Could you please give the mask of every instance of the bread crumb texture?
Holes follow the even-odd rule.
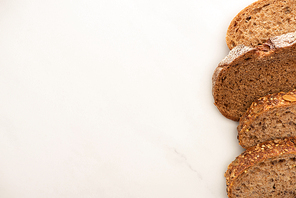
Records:
[[[296,194],[295,184],[296,186],[296,150],[295,145],[296,139],[291,137],[292,138],[279,139],[265,142],[249,148],[235,159],[228,167],[228,169],[225,174],[226,179],[228,198],[235,198],[239,197],[243,198],[251,198],[274,197],[278,198],[283,197],[295,198]]]
[[[233,19],[228,28],[226,39],[227,44],[230,50],[236,46],[242,44],[254,47],[258,45],[262,44],[267,41],[270,37],[277,36],[287,33],[296,31],[296,4],[294,0],[259,0],[244,9]]]
[[[270,140],[288,137],[296,136],[296,90],[293,90],[289,92],[282,92],[268,95],[264,97],[260,98],[255,101],[241,118],[238,127],[238,136],[239,142],[242,147],[247,148],[256,145],[256,144]]]
[[[294,32],[271,38],[264,44],[254,48],[240,45],[231,50],[228,56],[225,57],[220,63],[216,69],[213,76],[213,95],[215,102],[215,104],[221,113],[226,117],[233,120],[238,121],[256,99],[263,97],[269,94],[281,92],[287,92],[296,88],[296,32]]]

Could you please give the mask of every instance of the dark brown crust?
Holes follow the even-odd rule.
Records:
[[[233,185],[235,180],[242,175],[247,172],[250,167],[264,161],[268,159],[277,157],[281,155],[292,154],[296,154],[296,145],[295,147],[296,140],[293,136],[289,138],[281,139],[270,141],[265,142],[257,145],[248,149],[236,158],[228,167],[228,169],[225,174],[226,180],[227,189],[227,193],[230,198]]]
[[[239,124],[237,128],[238,132],[238,137],[240,144],[243,148],[246,148],[246,146],[242,144],[241,145],[242,140],[240,134],[244,133],[250,126],[253,121],[262,114],[271,109],[277,108],[285,106],[289,106],[292,104],[296,104],[296,101],[293,101],[285,99],[285,96],[290,95],[295,97],[296,99],[296,89],[289,92],[281,92],[273,94],[270,94],[264,97],[262,97],[253,102],[251,106],[250,107],[241,118]]]
[[[230,114],[222,109],[217,103],[217,98],[215,98],[216,92],[220,82],[222,81],[221,78],[223,72],[227,72],[227,69],[243,61],[243,58],[247,56],[252,56],[259,59],[265,56],[272,56],[276,51],[281,49],[292,48],[296,43],[296,32],[288,33],[283,35],[270,38],[267,42],[262,45],[255,48],[249,47],[243,45],[239,45],[232,49],[226,57],[220,62],[218,66],[215,70],[212,79],[212,93],[214,97],[214,103],[222,114],[227,118],[238,122],[240,118]]]

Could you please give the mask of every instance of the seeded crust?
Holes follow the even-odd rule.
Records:
[[[250,181],[242,181],[248,173],[252,168],[257,166],[261,163],[267,162],[268,160],[285,158],[292,157],[294,161],[291,168],[296,167],[296,163],[295,159],[296,155],[296,149],[295,142],[296,144],[296,139],[292,137],[288,138],[280,139],[264,142],[248,149],[240,155],[229,165],[227,170],[224,176],[226,177],[227,193],[229,198],[234,198],[237,191],[241,186],[236,186],[236,183],[244,183],[248,184]],[[272,196],[267,194],[263,197],[282,197],[280,196]],[[247,196],[250,197],[257,197],[259,194],[253,194],[253,196]],[[295,187],[293,188],[294,192],[289,192],[296,194]],[[245,190],[251,190],[253,189],[246,188]],[[278,170],[269,170],[276,172]],[[279,174],[279,177],[284,176]],[[267,185],[265,182],[263,186]],[[263,188],[262,187],[258,189],[260,190]],[[290,177],[287,174],[286,177]]]
[[[296,32],[288,33],[280,36],[272,37],[264,44],[256,47],[255,48],[242,45],[237,46],[229,52],[229,54],[220,62],[213,75],[212,80],[214,103],[222,114],[226,117],[235,121],[239,121],[240,118],[254,100],[269,94],[284,91],[288,91],[296,88]],[[274,70],[277,70],[274,75],[270,73]],[[260,87],[260,85],[265,87]]]
[[[291,32],[296,31],[296,5],[294,0],[260,0],[255,2],[244,9],[233,19],[228,28],[226,38],[226,42],[229,48],[232,49],[236,46],[242,44],[254,47],[261,44],[265,43],[270,37],[277,36]]]
[[[238,132],[238,137],[240,145],[244,148],[254,146],[259,143],[274,139],[282,138],[290,136],[295,136],[296,133],[294,121],[294,116],[296,104],[296,90],[293,90],[289,92],[282,92],[268,95],[259,99],[255,101],[241,118],[239,124],[237,128]],[[288,113],[293,114],[292,120],[287,120],[281,117]],[[265,120],[269,120],[272,119],[277,120],[271,124],[269,122],[267,127],[265,121]],[[294,126],[289,127],[290,123]]]

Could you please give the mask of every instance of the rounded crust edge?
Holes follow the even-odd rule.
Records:
[[[212,77],[212,87],[214,88],[217,80],[222,71],[229,65],[234,61],[241,56],[242,56],[253,50],[256,50],[256,48],[254,48],[242,45],[239,45],[229,52],[229,53],[218,65],[218,67],[216,68]],[[214,90],[213,91],[213,96],[214,94]]]
[[[285,106],[288,106],[292,104],[296,104],[296,101],[290,101],[283,98],[284,96],[289,95],[294,96],[296,99],[296,89],[293,90],[288,92],[282,92],[271,94],[268,95],[260,98],[253,102],[249,108],[240,119],[238,127],[237,126],[239,144],[244,148],[248,147],[242,143],[242,139],[241,134],[243,134],[258,117],[269,110]]]
[[[228,27],[226,35],[226,43],[229,49],[232,50],[234,47],[231,46],[231,38],[235,29],[235,24],[238,20],[239,22],[241,18],[244,18],[244,14],[245,15],[253,10],[252,9],[264,6],[264,5],[273,3],[275,1],[273,0],[259,0],[249,5],[244,8],[233,18]],[[277,37],[274,35],[272,35],[272,37]],[[294,32],[289,32],[292,33]],[[245,43],[247,42],[242,42]],[[284,0],[280,0],[282,1]],[[279,36],[281,36],[280,34]],[[249,43],[251,43],[250,41]]]
[[[226,68],[234,61],[241,56],[243,56],[247,54],[249,52],[256,50],[256,48],[254,48],[242,45],[238,45],[230,51],[228,55],[219,63],[217,68],[216,68],[212,77],[212,94],[214,98],[214,103],[215,105],[223,116],[234,121],[239,121],[239,118],[229,114],[229,113],[225,111],[217,105],[215,96],[216,90],[217,89],[216,84],[219,78],[219,77]]]
[[[233,18],[228,27],[226,35],[226,43],[229,49],[231,50],[235,48],[231,46],[231,38],[230,40],[231,31],[232,33],[235,26],[236,21],[242,17],[242,15],[243,15],[248,12],[254,7],[260,6],[261,4],[265,4],[267,3],[266,0],[259,0],[255,2],[254,2],[251,4],[250,4],[244,8]]]
[[[238,59],[243,56],[248,54],[249,53],[253,53],[258,55],[259,56],[266,56],[271,55],[273,51],[277,49],[288,48],[293,46],[296,45],[296,30],[295,32],[284,34],[279,36],[271,37],[267,42],[262,45],[258,46],[254,48],[243,45],[239,45],[232,49],[226,57],[219,63],[217,68],[216,68],[212,77],[212,94],[214,98],[214,103],[215,105],[223,116],[234,121],[238,121],[241,119],[237,117],[230,114],[217,105],[216,100],[217,100],[215,96],[216,96],[217,84],[222,73],[228,69],[226,68],[233,66]]]
[[[296,138],[290,137],[291,138],[278,139],[262,143],[255,146],[251,147],[241,154],[229,165],[227,170],[225,173],[227,189],[226,190],[229,198],[230,198],[233,185],[235,180],[240,176],[247,172],[250,167],[263,161],[267,159],[276,157],[280,155],[287,154],[296,154],[296,148],[295,146],[296,142]]]

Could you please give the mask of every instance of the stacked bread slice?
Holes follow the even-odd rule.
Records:
[[[251,106],[245,114],[241,118],[238,127],[238,137],[240,145],[244,148],[248,148],[254,146],[259,143],[271,140],[288,137],[296,137],[296,90],[288,92],[281,92],[273,94],[270,94],[257,100],[253,102]]]
[[[229,48],[232,49],[236,46],[242,44],[248,46],[256,47],[258,45],[262,44],[267,41],[270,37],[277,36],[291,32],[296,31],[296,5],[294,0],[259,0],[242,10],[232,21],[229,26],[227,33],[226,42]]]
[[[233,120],[238,121],[243,114],[251,104],[255,100],[268,94],[283,91],[288,91],[296,88],[296,32],[270,38],[267,42],[254,48],[242,45],[237,46],[230,51],[229,55],[222,60],[216,69],[213,76],[213,93],[215,104],[222,114],[226,117]]]
[[[227,191],[229,198],[263,198],[267,197],[286,198],[292,198],[296,197],[296,139],[291,137],[289,138],[268,141],[249,148],[234,160],[228,167],[228,169],[225,174],[227,187]]]
[[[230,164],[225,174],[227,186],[227,191],[229,198],[240,197],[296,197],[296,2],[292,0],[260,0],[243,9],[233,20],[228,29],[226,40],[227,44],[231,50],[228,55],[220,62],[213,75],[213,96],[217,107],[224,116],[235,121],[239,121],[238,132],[238,137],[240,145],[247,150],[239,156]]]

